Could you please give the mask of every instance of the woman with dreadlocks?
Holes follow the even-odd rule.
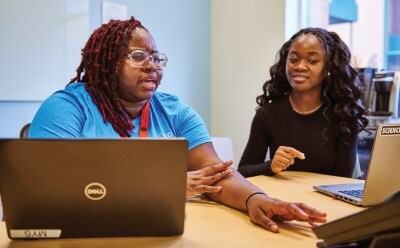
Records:
[[[240,161],[238,171],[246,177],[261,175],[275,175],[284,170],[306,171],[347,177],[351,177],[355,168],[358,133],[367,126],[367,119],[363,116],[364,110],[359,101],[361,94],[357,73],[350,65],[350,52],[348,48],[336,33],[317,28],[305,28],[293,35],[290,40],[283,44],[278,55],[278,61],[270,69],[270,79],[263,86],[263,94],[256,98],[258,105],[252,124],[248,142]],[[265,161],[268,148],[272,159]]]
[[[77,70],[77,75],[64,90],[56,92],[43,103],[34,118],[29,133],[29,138],[99,138],[122,137],[185,137],[189,144],[188,160],[187,195],[206,193],[213,199],[238,209],[248,211],[252,221],[274,232],[278,232],[278,225],[272,220],[273,216],[283,220],[301,220],[315,225],[326,221],[326,214],[301,203],[290,203],[268,197],[263,191],[251,184],[235,171],[229,168],[233,161],[222,162],[217,156],[206,128],[200,116],[191,108],[180,101],[176,96],[155,91],[160,83],[167,58],[165,54],[158,52],[155,41],[147,29],[133,18],[126,21],[111,21],[93,32],[82,52],[82,61]]]

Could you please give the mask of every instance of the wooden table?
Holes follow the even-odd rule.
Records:
[[[214,202],[208,201],[201,197],[188,198],[186,206],[185,232],[182,236],[166,237],[118,238],[73,239],[30,241],[12,241],[7,238],[4,221],[0,226],[0,248],[11,247],[127,247],[236,247],[316,247],[317,239],[308,224],[298,222],[280,223],[280,234],[275,234],[267,231],[251,223],[247,214]],[[316,192],[312,189],[312,185],[338,183],[359,182],[359,180],[302,172],[285,172],[273,177],[261,176],[249,178],[251,182],[263,189],[271,196],[288,201],[301,201],[328,213],[328,220],[330,221],[364,210],[365,208],[355,206],[329,197]]]

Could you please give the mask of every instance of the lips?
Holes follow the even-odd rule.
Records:
[[[308,78],[308,76],[301,74],[295,74],[290,77],[294,80],[292,81],[299,82],[303,82],[307,80]]]
[[[157,84],[157,78],[153,76],[149,76],[147,77],[142,80],[142,84],[146,89],[150,90],[154,90]]]

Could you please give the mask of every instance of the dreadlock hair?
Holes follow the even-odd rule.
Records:
[[[362,95],[361,84],[357,72],[350,64],[351,55],[348,47],[335,32],[330,32],[320,28],[306,28],[300,30],[284,43],[277,55],[277,62],[269,69],[271,79],[265,82],[262,88],[264,94],[257,96],[256,100],[258,108],[274,100],[290,94],[292,89],[286,76],[286,63],[289,51],[294,40],[299,36],[308,34],[313,35],[321,42],[325,53],[325,60],[324,75],[322,93],[325,106],[323,113],[329,124],[323,131],[323,136],[327,141],[326,133],[330,125],[331,121],[327,114],[329,109],[333,109],[339,121],[339,127],[342,134],[351,134],[358,133],[367,126],[368,121],[364,115],[365,111],[360,102],[360,98]]]
[[[81,82],[85,83],[85,87],[102,115],[105,122],[110,122],[112,126],[118,133],[122,137],[130,137],[134,127],[131,121],[133,117],[122,104],[118,95],[116,88],[118,80],[118,69],[127,47],[133,30],[140,28],[147,30],[140,22],[133,17],[128,20],[112,20],[108,23],[103,25],[93,32],[82,51],[82,59],[77,71],[76,77],[72,78],[69,83],[77,82]]]

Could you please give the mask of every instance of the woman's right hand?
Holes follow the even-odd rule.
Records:
[[[291,221],[295,220],[309,223],[312,226],[316,226],[320,223],[326,223],[326,213],[322,212],[303,203],[293,202],[286,202],[275,198],[271,198],[264,194],[257,194],[250,198],[248,202],[248,212],[251,220],[254,224],[259,225],[264,228],[275,233],[279,232],[279,226],[277,221]]]
[[[280,146],[275,153],[274,157],[273,157],[271,165],[271,169],[274,173],[278,174],[279,173],[283,170],[285,170],[294,163],[294,159],[297,158],[301,159],[305,159],[305,154],[299,151],[294,148],[285,146]]]
[[[223,188],[220,186],[215,186],[215,183],[228,176],[232,173],[232,169],[230,167],[234,161],[230,160],[223,163],[212,165],[199,170],[193,171],[189,171],[187,174],[187,184],[186,195],[189,196],[197,194],[208,193],[212,193],[220,191]]]

